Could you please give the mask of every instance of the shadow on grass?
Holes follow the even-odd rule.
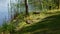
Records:
[[[59,31],[60,33],[60,14],[58,15],[51,16],[43,19],[41,19],[43,20],[35,24],[28,27],[22,28],[22,30],[18,32],[20,32],[20,34],[23,33],[21,34],[29,32],[32,34],[60,34]]]

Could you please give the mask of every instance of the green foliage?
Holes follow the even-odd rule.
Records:
[[[2,29],[4,30],[1,31],[6,31],[8,28],[8,24],[7,23],[3,23],[2,25]]]
[[[16,27],[12,25],[14,25],[15,24],[11,24],[3,23],[0,29],[0,33],[5,32],[5,34],[12,33],[10,32],[14,33],[16,31],[14,31]]]
[[[34,15],[33,14],[30,17],[28,16],[28,17],[25,17],[26,15],[25,15],[25,5],[23,0],[23,3],[19,4],[19,3],[15,4],[13,6],[11,6],[11,9],[14,10],[13,12],[16,13],[14,15],[16,15],[17,14],[17,16],[16,16],[17,18],[15,19],[16,21],[15,22],[12,21],[9,25],[8,23],[3,23],[2,26],[0,29],[1,32],[7,32],[8,31],[9,33],[11,33],[11,34],[17,34],[18,33],[18,34],[21,34],[21,33],[23,34],[23,33],[28,33],[29,34],[28,32],[32,32],[32,34],[37,34],[37,33],[40,34],[40,33],[43,33],[44,34],[46,32],[48,33],[49,31],[56,30],[60,29],[60,27],[59,27],[60,25],[59,25],[60,23],[59,23],[59,20],[60,20],[59,16],[60,17],[60,15],[53,15],[53,14],[57,14],[53,12],[54,13],[50,12],[49,13],[47,12],[47,13],[44,11],[44,13],[40,13],[39,15]],[[34,11],[37,9],[37,12],[38,10],[42,10],[42,9],[49,9],[49,6],[52,9],[55,8],[56,5],[57,5],[57,2],[52,0],[42,0],[41,2],[40,0],[28,0],[28,4],[31,5],[31,8],[34,8],[35,9]],[[25,23],[24,24],[22,22],[25,22],[26,21],[26,19],[28,19],[32,21],[32,25],[30,24],[30,25],[27,25]],[[17,25],[20,24],[21,27],[23,27],[22,29],[21,29],[18,32],[16,31],[16,27],[18,27]],[[37,20],[35,22],[38,21],[39,18],[41,21],[38,22],[36,24],[35,23],[33,24],[34,20]],[[42,31],[36,31],[36,30],[41,30],[42,29]],[[48,30],[45,30],[44,28],[47,28]],[[19,13],[19,10],[20,10],[21,12]],[[53,15],[53,16],[50,16],[50,15]],[[56,2],[55,4],[54,2]],[[22,9],[22,11],[20,9]],[[16,26],[15,24],[17,24]],[[25,26],[24,28],[23,26]],[[18,9],[16,10],[16,9]],[[24,11],[22,12],[22,11]],[[19,9],[20,8],[20,9]],[[11,13],[12,13],[12,12]],[[18,13],[19,13],[19,14]],[[30,14],[31,14],[31,13]],[[24,19],[25,18],[25,19]],[[17,23],[18,23],[18,24]],[[20,24],[21,23],[21,24]],[[23,25],[22,24],[23,24]],[[22,25],[22,26],[21,25]],[[48,31],[48,32],[47,31]]]
[[[51,33],[51,34],[55,34],[55,33],[58,34],[59,33],[60,34],[60,25],[59,25],[60,24],[60,21],[59,20],[60,20],[59,16],[60,17],[60,14],[58,14],[58,13],[60,13],[60,11],[56,11],[56,13],[53,11],[49,13],[49,12],[46,13],[45,11],[45,14],[43,12],[44,16],[43,16],[45,18],[41,19],[42,16],[40,15],[41,16],[40,18],[41,20],[38,22],[31,25],[30,23],[30,26],[26,26],[24,25],[25,27],[23,27],[21,30],[19,30],[20,34],[45,34],[46,33],[46,34],[50,34]],[[35,18],[37,15],[35,15]],[[54,16],[53,14],[55,14]],[[46,18],[45,16],[47,16]],[[47,13],[48,13],[48,14]],[[56,14],[57,13],[57,14]],[[34,16],[34,15],[33,16]]]

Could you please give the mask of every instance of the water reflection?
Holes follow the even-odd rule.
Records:
[[[25,1],[21,2],[23,1],[19,2],[20,0],[16,2],[13,0],[11,1],[14,1],[10,3],[11,2],[9,1],[11,0],[0,0],[0,24],[1,24],[5,21],[2,21],[6,19],[6,21],[10,19],[12,17],[10,16],[14,17],[13,14],[14,16],[16,12],[17,14],[17,10],[19,14],[20,12],[25,11],[25,5],[24,4],[26,3],[22,3]],[[34,3],[30,4],[28,3],[29,12],[30,11],[36,11],[37,9],[38,8],[40,7],[35,8],[37,7],[33,5],[35,4]],[[17,4],[18,2],[19,6],[17,5],[16,4],[15,6],[15,2]],[[9,2],[10,4],[9,6],[8,5]],[[8,10],[8,6],[9,8]],[[13,4],[11,4],[11,3],[12,3]],[[41,9],[39,9],[39,10],[40,10]]]
[[[3,22],[3,19],[7,18],[6,19],[7,21],[8,19],[7,15],[8,17],[8,5],[7,5],[9,2],[9,0],[0,0],[0,26]]]

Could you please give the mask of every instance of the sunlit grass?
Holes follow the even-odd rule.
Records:
[[[23,28],[31,26],[41,21],[43,21],[41,20],[47,17],[56,15],[60,14],[60,10],[49,10],[51,11],[42,12],[39,14],[31,14],[27,17],[24,18],[24,20],[26,20],[27,19],[33,21],[32,24],[26,24],[26,22],[24,21],[23,22],[19,24],[19,28],[16,29],[20,30],[18,29]],[[41,29],[31,32],[27,32],[23,31],[24,29],[22,31],[23,34],[30,34],[39,33],[37,32],[43,33],[40,31],[44,31],[45,30],[49,32],[47,33],[55,33],[55,30],[54,32],[48,29]],[[30,27],[33,29],[35,28]],[[26,29],[29,30],[29,29],[30,28]],[[43,27],[43,26],[42,25],[42,27]],[[50,27],[50,26],[49,25],[49,27]],[[58,32],[59,32],[59,31],[58,30]]]
[[[60,10],[48,10],[48,11],[41,11],[40,14],[33,14],[33,12],[31,12],[29,13],[29,16],[25,17],[25,15],[19,15],[17,18],[17,19],[15,19],[10,23],[13,24],[16,27],[16,31],[19,31],[20,34],[37,34],[37,33],[40,34],[40,33],[43,34],[47,32],[47,33],[55,33],[56,32],[56,33],[59,33],[58,29],[58,30],[53,32],[52,30],[54,30],[55,29],[55,25],[56,25],[56,28],[59,28],[59,26],[57,24],[59,24],[59,23],[57,23],[55,24],[55,21],[58,21],[59,22],[59,19],[56,19],[60,17],[58,16],[57,17],[55,15],[59,15],[60,14]],[[30,20],[32,22],[29,24],[26,23],[26,20]],[[47,24],[47,28],[45,28]],[[52,16],[55,16],[54,18]],[[21,31],[19,31],[20,29]],[[48,18],[51,17],[51,18]],[[15,23],[16,23],[16,26]],[[56,17],[56,18],[55,18]],[[55,20],[54,20],[55,19]]]
[[[60,10],[51,10],[44,12],[44,11],[39,14],[36,15],[31,13],[29,16],[24,18],[24,20],[28,19],[28,20],[35,21],[33,20],[37,21],[37,19],[41,19],[45,18],[49,16],[55,15],[60,13]],[[24,21],[24,22],[25,22],[26,21]]]

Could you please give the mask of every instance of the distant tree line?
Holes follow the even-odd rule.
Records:
[[[35,10],[36,11],[48,9],[47,10],[55,9],[59,9],[60,7],[60,0],[16,0],[16,3],[12,3],[14,2],[10,1],[10,6],[11,18],[15,19],[16,16],[21,12],[25,12],[26,15],[30,14],[29,13],[30,8],[34,9],[33,12]],[[29,7],[30,6],[32,7]]]

